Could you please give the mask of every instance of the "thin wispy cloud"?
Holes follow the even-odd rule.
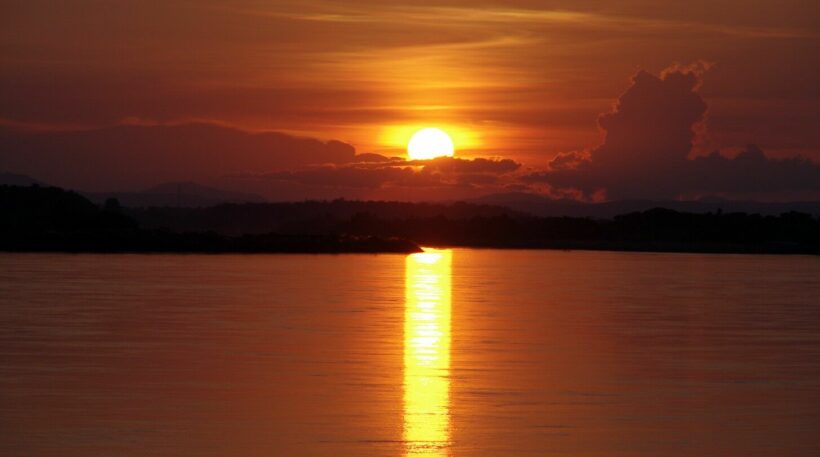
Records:
[[[295,11],[291,9],[277,9],[276,5],[260,9],[219,7],[224,10],[240,14],[306,21],[337,23],[376,23],[412,27],[421,25],[443,28],[497,25],[502,24],[535,25],[560,25],[591,29],[601,29],[625,32],[632,31],[653,31],[666,32],[673,30],[710,33],[763,38],[818,38],[818,31],[809,28],[793,27],[776,27],[717,24],[601,13],[567,9],[527,9],[488,7],[370,5],[353,6],[336,3],[313,2],[307,4],[309,11]]]

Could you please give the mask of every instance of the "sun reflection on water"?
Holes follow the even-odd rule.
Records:
[[[404,327],[404,438],[407,456],[446,456],[450,438],[449,423],[449,383],[451,328],[451,268],[452,252],[448,250],[429,250],[423,253],[413,254],[407,257],[405,290],[406,304]]]

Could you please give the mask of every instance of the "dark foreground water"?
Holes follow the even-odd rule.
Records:
[[[820,455],[820,257],[798,257],[538,251],[454,250],[412,255],[238,256],[148,255],[0,255],[0,456],[542,456],[800,456]]]

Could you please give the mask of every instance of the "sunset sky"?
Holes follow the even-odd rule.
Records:
[[[583,198],[682,197],[712,194],[801,197],[820,193],[820,62],[820,4],[813,1],[544,1],[538,0],[425,2],[325,1],[84,1],[62,2],[0,0],[0,171],[25,173],[55,184],[93,190],[138,189],[169,180],[195,180],[264,193],[273,199],[336,196],[398,198],[411,186],[419,197],[457,197],[513,190]],[[242,151],[273,147],[250,133],[269,132],[348,143],[357,152],[403,157],[411,134],[422,127],[440,127],[454,139],[457,159],[408,169],[372,156],[364,167],[361,160],[320,152],[315,161],[306,156],[279,161],[242,159]],[[149,151],[119,152],[142,144],[173,154],[189,146],[193,149],[157,168],[117,165]],[[218,125],[201,136],[205,143],[225,146],[197,158],[202,146],[192,143],[190,130],[167,128],[160,134],[145,131],[201,123]],[[96,170],[74,164],[73,158],[104,156]],[[285,137],[275,140],[287,150],[273,151],[282,156],[298,152]],[[250,175],[266,184],[240,185],[236,182]],[[241,137],[234,152],[227,134]],[[606,114],[615,121],[599,125],[599,115]],[[746,165],[730,160],[739,154]]]

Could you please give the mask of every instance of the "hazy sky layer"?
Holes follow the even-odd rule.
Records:
[[[146,1],[16,1],[0,0],[0,125],[7,129],[69,130],[132,125],[152,126],[207,122],[252,132],[273,131],[349,143],[359,152],[402,156],[409,132],[428,125],[444,128],[454,137],[459,158],[491,157],[516,161],[519,173],[541,173],[554,159],[606,147],[605,130],[598,125],[598,115],[609,112],[641,69],[657,76],[670,67],[697,68],[697,91],[709,107],[697,116],[690,159],[720,150],[730,158],[754,144],[771,159],[801,155],[820,161],[820,64],[817,57],[820,41],[820,3],[811,0],[662,2],[645,0],[609,1],[378,1]],[[283,170],[236,168],[245,173],[277,173]],[[40,144],[16,139],[5,144]],[[640,127],[651,133],[652,118]],[[583,193],[596,185],[583,181]]]
[[[676,62],[686,64],[701,60],[713,63],[701,92],[710,102],[709,131],[701,150],[755,143],[772,155],[804,151],[817,157],[820,146],[819,124],[818,3],[811,1],[519,1],[379,2],[339,0],[265,1],[3,1],[0,17],[0,117],[9,122],[64,126],[100,126],[126,121],[157,122],[208,120],[256,130],[278,130],[350,142],[361,152],[378,152],[403,147],[402,126],[439,125],[455,130],[463,153],[491,154],[544,164],[558,152],[591,147],[601,139],[595,116],[607,110],[637,69],[657,72]]]

